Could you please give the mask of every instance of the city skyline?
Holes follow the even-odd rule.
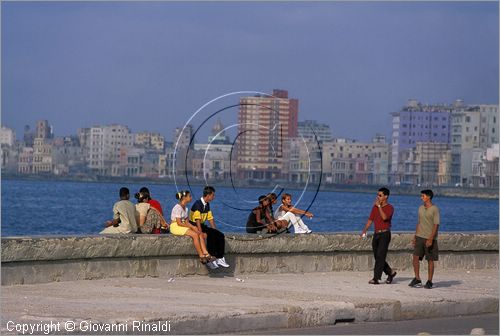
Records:
[[[48,119],[57,135],[75,134],[77,128],[114,123],[127,125],[135,132],[147,130],[169,136],[175,127],[183,126],[195,111],[212,99],[236,91],[255,91],[271,93],[274,88],[288,90],[291,97],[299,99],[299,120],[313,119],[331,125],[333,136],[369,141],[377,132],[390,136],[391,115],[413,98],[425,104],[450,103],[462,98],[467,104],[498,104],[498,2],[339,3],[335,2],[300,3],[239,3],[116,2],[110,3],[2,2],[2,126],[13,128],[19,137],[24,126],[40,119]],[[225,125],[237,119],[237,109],[233,109],[222,119]],[[237,104],[239,96],[221,105]],[[193,119],[194,125],[204,121]]]

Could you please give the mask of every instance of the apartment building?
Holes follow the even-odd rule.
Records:
[[[89,148],[88,167],[94,174],[106,176],[117,174],[117,167],[120,163],[120,158],[127,149],[133,147],[133,136],[127,126],[115,124],[114,125],[104,126],[98,126],[90,128]],[[113,165],[115,165],[115,169],[113,172]]]
[[[266,96],[257,95],[257,96],[240,98],[238,138],[236,139],[237,151],[237,164],[238,176],[244,179],[271,180],[282,179],[287,177],[283,172],[284,165],[283,156],[287,140],[298,136],[298,99],[288,98],[288,91],[282,90],[273,90],[272,95]]]
[[[388,184],[389,152],[389,146],[378,137],[371,143],[361,143],[354,140],[342,138],[338,138],[328,142],[323,142],[322,147],[322,151],[323,165],[322,170],[326,183],[345,183],[368,184]]]
[[[450,132],[451,112],[454,106],[442,104],[423,104],[414,99],[410,99],[407,104],[398,112],[391,113],[392,117],[392,141],[391,164],[391,178],[392,182],[397,183],[403,182],[404,162],[418,143],[439,143],[450,144]],[[402,153],[406,153],[406,157],[402,158]]]
[[[316,120],[307,120],[303,121],[298,121],[298,132],[299,136],[309,140],[320,141],[318,142],[328,141],[332,140],[332,134],[330,126],[326,124],[317,122]]]
[[[150,149],[154,149],[162,152],[165,148],[165,137],[158,133],[144,131],[135,134],[134,145]]]
[[[498,105],[460,105],[455,108],[452,114],[451,139],[452,158],[451,179],[451,183],[456,185],[475,186],[481,180],[478,176],[478,162],[481,157],[485,158],[485,150],[499,141],[498,132]]]

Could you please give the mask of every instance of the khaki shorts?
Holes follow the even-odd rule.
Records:
[[[429,260],[438,261],[439,253],[438,244],[437,240],[433,240],[433,244],[429,247],[424,246],[427,239],[420,237],[416,237],[415,247],[414,250],[413,255],[418,256],[420,261],[421,260],[422,260],[425,254],[426,260]]]

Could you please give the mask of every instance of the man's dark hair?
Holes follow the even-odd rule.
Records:
[[[215,192],[215,188],[211,186],[206,186],[203,190],[203,197],[213,194]]]
[[[378,191],[383,193],[385,196],[389,196],[390,194],[390,190],[387,188],[383,187],[378,190]]]
[[[124,187],[122,187],[119,192],[120,198],[122,199],[127,198],[130,194],[130,192],[128,188]]]
[[[422,189],[421,194],[427,195],[432,201],[433,195],[434,195],[432,190],[428,189],[424,190],[423,191]]]
[[[264,200],[268,199],[268,196],[266,195],[262,195],[258,197],[258,200],[260,204],[262,204]]]

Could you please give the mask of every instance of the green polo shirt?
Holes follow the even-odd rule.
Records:
[[[424,205],[420,205],[418,212],[418,222],[419,224],[417,228],[416,236],[427,239],[431,236],[433,229],[434,225],[440,225],[440,217],[439,210],[437,206],[433,205],[426,209]],[[437,240],[437,231],[435,236],[433,240]]]

